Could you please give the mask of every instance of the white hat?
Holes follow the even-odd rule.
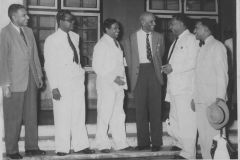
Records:
[[[219,101],[217,104],[216,102],[209,106],[206,111],[207,111],[207,117],[209,122],[213,128],[217,129],[217,130],[222,128],[228,123],[229,119],[229,111],[228,107],[224,101]]]

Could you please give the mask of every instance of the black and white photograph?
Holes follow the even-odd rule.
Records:
[[[187,159],[222,160],[239,159],[238,134],[240,112],[238,108],[240,75],[240,4],[240,0],[0,0],[0,160],[11,160],[15,159],[32,160],[169,160]]]

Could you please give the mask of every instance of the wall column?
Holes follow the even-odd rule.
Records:
[[[236,25],[237,23],[236,30],[237,30],[236,35],[237,33],[236,38],[236,48],[237,64],[237,108],[239,108],[240,96],[240,91],[239,93],[240,89],[240,30],[239,32],[240,26],[240,1],[238,0],[236,0]],[[240,109],[238,109],[238,120],[240,116]],[[238,143],[240,142],[239,131],[238,133]],[[238,146],[238,153],[240,153],[240,149]],[[238,127],[239,125],[239,120],[238,122]]]

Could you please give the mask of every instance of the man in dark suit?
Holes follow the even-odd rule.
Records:
[[[137,150],[141,150],[150,149],[150,145],[153,152],[154,151],[158,151],[161,149],[162,141],[162,133],[161,110],[161,86],[163,83],[163,78],[161,72],[162,61],[162,57],[164,53],[165,46],[164,41],[164,37],[161,33],[154,32],[155,23],[155,19],[154,15],[148,12],[144,12],[140,17],[141,27],[142,28],[130,35],[124,42],[124,47],[130,83],[130,88],[134,95],[134,102],[136,109],[137,136],[138,143]],[[150,132],[149,129],[149,120],[150,122]],[[151,136],[151,142],[150,139],[150,134]]]
[[[4,79],[3,92],[3,112],[4,116],[5,138],[6,152],[8,157],[12,159],[22,159],[22,157],[19,153],[18,142],[20,134],[22,121],[25,125],[25,155],[43,155],[47,153],[39,149],[38,144],[37,112],[37,88],[41,88],[43,83],[42,80],[42,75],[41,66],[39,60],[37,48],[32,30],[26,26],[29,18],[23,5],[15,4],[11,4],[8,10],[8,14],[11,21],[7,26],[3,28],[0,36],[1,40],[0,47],[0,56],[4,62],[3,67],[0,71],[0,80]]]

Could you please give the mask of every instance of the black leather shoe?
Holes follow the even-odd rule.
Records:
[[[154,144],[151,148],[152,153],[153,152],[156,152],[161,150],[161,146],[154,146]]]
[[[7,154],[7,158],[8,157],[12,159],[22,159],[23,158],[19,153],[16,153],[12,154]]]
[[[99,151],[102,153],[110,153],[111,152],[110,149],[103,149]]]
[[[182,150],[182,149],[176,146],[172,146],[170,150],[173,151],[178,151]]]
[[[175,159],[187,159],[179,155],[175,155],[174,158]]]
[[[31,156],[42,155],[46,155],[46,152],[42,150],[38,150],[40,149],[36,150],[26,150],[25,153],[26,156]]]
[[[60,152],[55,153],[58,155],[56,156],[65,156],[69,153]]]
[[[142,150],[147,150],[151,149],[150,146],[138,146],[134,148],[136,149],[135,150],[141,151]]]
[[[89,148],[86,148],[84,149],[73,153],[86,154],[94,154],[95,152],[96,151]]]
[[[122,151],[133,151],[135,149],[133,147],[129,146],[127,147],[119,150]]]

